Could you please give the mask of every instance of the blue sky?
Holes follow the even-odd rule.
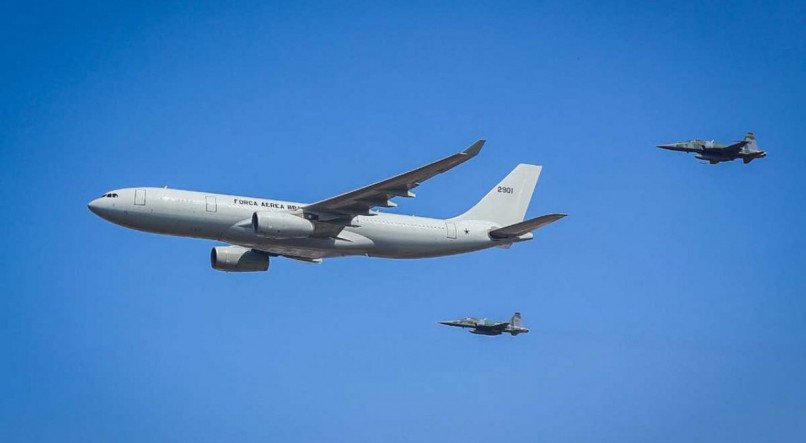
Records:
[[[0,441],[469,441],[803,441],[806,437],[806,246],[805,235],[806,10],[803,2],[618,2],[556,2],[258,3],[4,4],[0,9],[0,159],[3,232],[0,329]],[[338,259],[317,266],[276,259],[267,274],[233,275],[210,270],[208,254],[214,242],[143,234],[108,224],[87,211],[86,202],[106,190],[132,186],[162,186],[304,201],[321,199],[407,170],[464,148],[479,137],[490,140],[478,158],[419,187],[417,199],[402,201],[394,212],[446,217],[465,211],[519,161],[545,165],[528,216],[565,211],[569,217],[539,232],[531,243],[456,257],[409,261]],[[703,165],[690,156],[658,150],[653,145],[695,137],[734,140],[752,129],[770,156],[759,162]],[[434,325],[437,320],[471,315],[506,319],[518,309],[533,332],[526,336],[486,338]]]

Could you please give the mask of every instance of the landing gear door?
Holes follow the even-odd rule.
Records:
[[[446,226],[447,238],[454,239],[458,238],[457,237],[457,229],[455,223],[450,222],[446,222]]]
[[[134,204],[144,206],[146,203],[146,190],[144,189],[136,189],[135,191],[135,195]]]
[[[206,196],[206,211],[209,212],[216,212],[217,210],[216,196]]]

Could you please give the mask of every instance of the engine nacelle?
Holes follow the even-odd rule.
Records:
[[[286,212],[254,212],[252,218],[252,226],[255,233],[260,236],[274,238],[300,238],[307,237],[313,234],[315,229],[313,223],[305,219]]]
[[[269,266],[269,258],[268,254],[239,246],[221,246],[212,248],[211,253],[211,264],[214,269],[227,272],[251,272],[266,271]]]

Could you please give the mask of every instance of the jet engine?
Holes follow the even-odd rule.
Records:
[[[269,258],[268,254],[239,246],[221,246],[212,248],[210,257],[212,267],[217,270],[228,272],[251,272],[266,271],[269,266]]]
[[[274,238],[300,238],[307,237],[314,233],[315,228],[312,222],[301,217],[296,216],[287,212],[254,212],[252,218],[252,226],[255,233],[260,236]]]

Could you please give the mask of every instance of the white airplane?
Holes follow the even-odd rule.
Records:
[[[520,164],[468,211],[454,218],[440,219],[382,213],[372,210],[377,207],[395,207],[392,197],[415,197],[411,190],[426,180],[469,160],[480,152],[485,140],[479,140],[464,151],[414,170],[368,186],[311,204],[163,188],[128,188],[110,191],[88,204],[92,212],[113,223],[141,231],[222,241],[232,245],[214,247],[211,252],[211,266],[217,270],[233,272],[267,271],[270,257],[280,256],[319,264],[324,258],[350,256],[397,258],[419,258],[452,255],[496,247],[509,247],[514,243],[532,239],[532,231],[562,218],[566,214],[551,214],[525,221],[524,217],[542,166]]]

